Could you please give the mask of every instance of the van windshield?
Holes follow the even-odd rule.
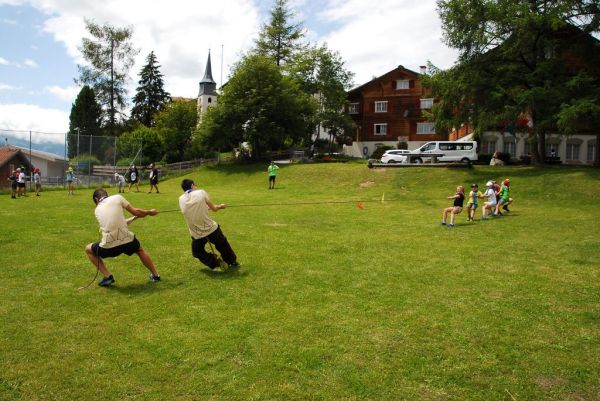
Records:
[[[420,151],[422,152],[429,151],[433,151],[435,148],[435,143],[428,143],[421,147]]]

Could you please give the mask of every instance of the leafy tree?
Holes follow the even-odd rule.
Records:
[[[92,38],[83,38],[80,49],[84,58],[90,65],[78,66],[80,76],[78,82],[92,86],[99,102],[104,109],[104,122],[110,133],[115,134],[118,117],[126,106],[126,92],[125,85],[129,70],[134,62],[134,57],[138,52],[131,44],[132,28],[118,28],[108,24],[100,25],[86,19],[86,27]]]
[[[434,74],[428,83],[432,88],[433,94],[441,99],[440,103],[434,106],[433,111],[437,129],[448,129],[455,125],[457,116],[472,123],[479,131],[491,128],[514,126],[514,122],[525,112],[529,118],[532,135],[538,141],[533,153],[537,160],[545,160],[545,138],[547,133],[556,130],[559,113],[569,91],[566,85],[576,74],[592,70],[595,62],[578,63],[576,72],[570,64],[569,59],[588,60],[586,56],[600,53],[589,33],[598,32],[600,22],[598,2],[586,0],[559,0],[551,2],[540,0],[517,1],[447,0],[438,0],[438,9],[442,22],[446,43],[460,51],[459,63],[450,70]]]
[[[87,138],[85,144],[79,143],[81,149],[89,149],[89,135],[96,136],[101,135],[101,107],[96,101],[94,90],[85,84],[80,91],[75,101],[72,106],[69,118],[69,122],[68,149],[68,157],[73,159],[77,154],[77,147],[78,133],[80,142]]]
[[[191,152],[192,134],[196,127],[197,121],[197,110],[195,102],[185,101],[175,101],[168,104],[160,111],[155,116],[155,127],[163,141],[165,152],[164,160],[169,163],[183,161]]]
[[[120,158],[124,158],[130,161],[139,153],[141,156],[140,164],[145,165],[162,159],[164,151],[163,139],[156,128],[141,126],[132,131],[124,133],[118,138],[118,153]],[[140,147],[142,148],[140,152]]]
[[[275,0],[275,4],[271,12],[271,18],[268,24],[263,25],[262,29],[256,42],[256,49],[259,54],[264,55],[273,59],[278,67],[290,60],[294,53],[302,47],[299,41],[303,38],[304,34],[301,23],[294,24],[290,22],[294,15],[292,11],[288,7],[287,0]]]
[[[316,107],[314,99],[302,91],[296,79],[281,73],[280,69],[267,57],[259,55],[250,55],[243,59],[234,69],[232,76],[219,99],[218,105],[210,109],[205,118],[199,131],[200,141],[208,147],[236,146],[243,142],[251,143],[254,159],[260,158],[264,151],[276,149],[298,143],[310,128],[308,122]]]
[[[353,74],[344,68],[344,63],[338,53],[330,51],[325,44],[319,47],[308,47],[297,53],[287,67],[291,74],[300,81],[301,87],[305,93],[314,95],[318,103],[318,108],[311,122],[317,127],[317,134],[315,140],[319,139],[321,126],[327,130],[331,138],[335,138],[340,143],[346,139],[344,134],[351,129],[352,119],[344,111],[347,100],[347,92],[352,86]],[[312,131],[309,131],[305,142],[311,143]]]
[[[163,76],[159,70],[160,66],[153,51],[148,56],[146,60],[146,65],[141,69],[140,76],[139,85],[136,90],[136,94],[133,99],[133,107],[131,113],[131,117],[136,120],[149,127],[154,125],[153,115],[159,111],[164,105],[170,101],[170,94],[164,90]]]

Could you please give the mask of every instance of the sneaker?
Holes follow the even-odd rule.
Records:
[[[448,224],[447,226],[448,228],[452,228],[456,225],[452,224]]]
[[[238,262],[236,261],[234,262],[229,264],[229,268],[235,268],[240,266]]]
[[[443,221],[442,220],[441,225],[446,225],[446,223],[447,222]]]
[[[105,277],[97,284],[100,286],[106,287],[112,285],[115,281],[113,275],[108,276],[110,277]]]
[[[154,282],[161,281],[161,279],[160,275],[156,275],[150,274],[149,278],[151,282]]]
[[[504,210],[507,212],[511,211],[509,210],[507,205],[504,205],[503,207],[503,211]]]

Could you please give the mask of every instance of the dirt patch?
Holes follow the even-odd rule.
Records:
[[[566,382],[565,380],[559,377],[540,377],[535,380],[535,381],[538,386],[544,390],[549,390],[557,386],[561,386],[565,384]]]
[[[283,227],[287,226],[287,224],[277,223],[272,223],[268,224],[264,224],[267,226],[272,227]]]
[[[367,181],[360,183],[360,185],[361,188],[366,188],[371,187],[375,185],[375,182],[373,181]]]

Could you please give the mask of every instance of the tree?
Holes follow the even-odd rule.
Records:
[[[110,133],[114,135],[117,123],[117,115],[123,115],[122,111],[127,105],[125,84],[128,76],[128,72],[134,62],[134,56],[140,51],[133,48],[131,41],[133,30],[129,28],[117,28],[109,24],[99,25],[89,20],[85,20],[86,28],[94,39],[83,38],[80,49],[84,58],[89,64],[85,66],[78,65],[80,76],[78,82],[92,86],[99,102],[103,108],[104,114],[104,123]]]
[[[160,111],[155,115],[155,127],[162,139],[164,145],[165,153],[164,159],[169,163],[183,161],[189,153],[192,140],[192,134],[196,127],[197,121],[197,110],[195,102],[185,101],[175,101],[168,104]]]
[[[77,156],[77,147],[78,135],[80,141],[83,141],[84,135],[87,136],[86,144],[80,143],[80,148],[88,150],[89,136],[97,136],[101,134],[101,106],[97,103],[93,89],[85,84],[80,91],[75,101],[72,106],[69,118],[68,153],[68,157],[72,158]]]
[[[450,71],[434,74],[428,84],[432,87],[433,94],[441,99],[440,103],[434,106],[433,113],[437,128],[449,128],[454,121],[451,113],[458,113],[480,131],[484,129],[515,126],[519,116],[526,114],[531,124],[521,130],[530,130],[538,145],[534,147],[534,156],[539,161],[545,160],[545,138],[547,133],[557,129],[557,123],[562,103],[566,102],[567,84],[578,72],[594,70],[594,61],[580,62],[589,59],[586,55],[599,54],[598,48],[591,39],[590,33],[598,32],[600,21],[597,16],[600,9],[597,2],[589,0],[559,0],[551,2],[543,0],[513,1],[450,0],[439,0],[437,4],[442,23],[446,43],[460,51],[459,62]],[[577,58],[576,66],[569,62]]]
[[[146,58],[146,65],[141,69],[140,76],[139,85],[136,90],[136,94],[133,99],[133,107],[131,113],[131,117],[148,127],[154,126],[153,115],[159,111],[164,105],[170,101],[170,94],[164,90],[163,76],[159,70],[160,66],[153,51]]]
[[[259,159],[264,151],[278,149],[298,143],[310,128],[308,123],[316,108],[314,99],[302,91],[296,79],[290,76],[282,74],[279,68],[267,57],[259,55],[251,55],[244,58],[234,69],[232,76],[219,99],[218,105],[210,108],[199,130],[200,142],[209,147],[234,147],[243,142],[248,142],[252,148],[254,158]]]
[[[292,58],[295,52],[300,49],[301,45],[299,41],[303,38],[304,34],[301,23],[295,24],[288,22],[294,15],[287,5],[287,0],[275,0],[275,4],[271,12],[271,18],[268,24],[263,25],[262,29],[256,42],[256,49],[258,54],[267,56],[274,60],[277,66],[280,66]]]
[[[317,109],[312,122],[316,129],[315,141],[319,139],[321,127],[326,129],[331,138],[335,138],[339,143],[347,141],[344,134],[351,129],[352,119],[344,112],[347,101],[347,92],[352,86],[353,74],[344,68],[344,63],[338,53],[330,51],[325,44],[319,47],[307,47],[297,53],[286,67],[292,76],[299,80],[302,89],[305,93],[313,95],[318,103]],[[309,131],[306,140],[308,144],[312,143],[313,131]]]
[[[140,126],[132,131],[124,133],[118,138],[118,152],[121,159],[125,158],[128,165],[136,155],[140,154],[142,158],[138,164],[146,165],[153,162],[161,160],[164,152],[163,139],[156,128],[152,128],[144,126]]]

